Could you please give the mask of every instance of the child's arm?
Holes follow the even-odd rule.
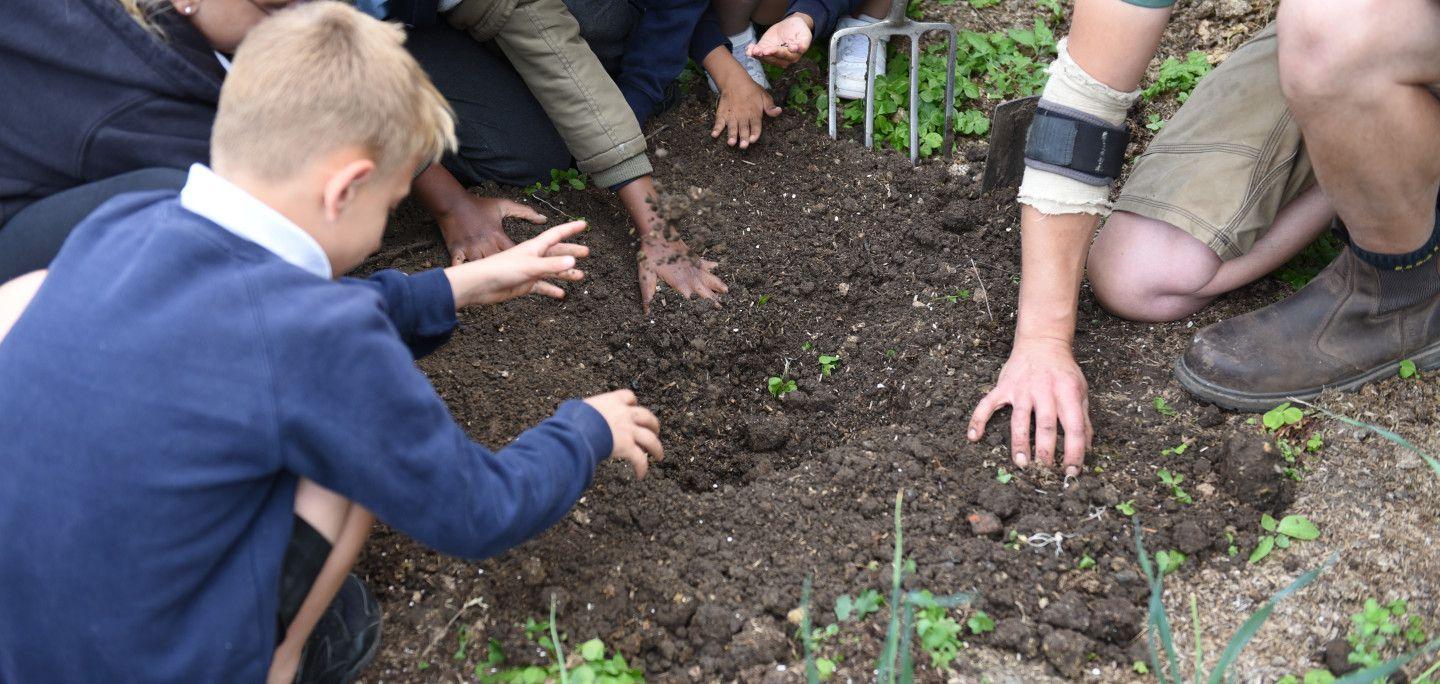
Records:
[[[663,279],[688,299],[694,294],[714,301],[729,288],[710,271],[718,264],[692,255],[687,246],[659,214],[659,199],[651,178],[647,175],[622,187],[619,192],[620,197],[631,216],[641,243],[641,251],[637,256],[643,311],[648,314],[650,302],[656,292],[657,278]]]
[[[277,328],[298,330],[302,338],[277,340],[275,366],[281,467],[353,501],[388,524],[441,551],[464,557],[493,556],[534,536],[563,517],[589,484],[597,463],[611,455],[629,461],[642,476],[647,456],[661,458],[657,419],[626,391],[562,403],[555,415],[523,433],[504,449],[493,453],[469,439],[405,349],[396,342],[392,326],[365,297],[352,297],[337,301],[328,299],[294,311],[305,322]]]
[[[853,11],[860,4],[855,0],[790,0],[786,12],[786,17],[769,28],[761,38],[747,50],[747,54],[784,69],[797,61],[810,47],[814,38],[827,36],[833,32],[841,17]]]

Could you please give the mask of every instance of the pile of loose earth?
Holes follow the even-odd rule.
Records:
[[[1180,577],[1201,566],[1244,562],[1225,553],[1230,544],[1253,548],[1262,512],[1282,514],[1291,494],[1256,426],[1190,401],[1169,377],[1169,363],[1188,339],[1183,326],[1138,326],[1113,319],[1083,297],[1077,358],[1091,380],[1095,444],[1084,475],[1068,484],[1049,471],[1008,472],[1008,413],[979,445],[963,439],[969,412],[1008,355],[1020,271],[1014,198],[978,195],[981,152],[915,169],[899,158],[824,139],[804,120],[780,118],[746,155],[696,141],[708,137],[710,111],[692,97],[653,136],[658,178],[684,179],[685,187],[667,187],[690,207],[681,227],[692,246],[717,262],[731,289],[720,308],[661,291],[648,318],[639,313],[633,237],[604,191],[546,193],[539,208],[557,220],[580,215],[590,219],[588,277],[563,303],[533,299],[466,313],[455,340],[420,365],[475,440],[499,447],[568,398],[628,386],[661,417],[668,458],[639,483],[618,463],[605,464],[577,509],[547,534],[499,558],[476,563],[448,559],[383,529],[359,565],[386,608],[385,644],[372,675],[387,680],[469,677],[487,653],[480,647],[455,660],[456,624],[500,643],[511,663],[546,660],[516,625],[548,614],[552,596],[572,645],[598,635],[653,678],[704,681],[793,676],[800,646],[786,617],[798,606],[803,578],[814,577],[817,624],[829,623],[836,596],[888,587],[893,538],[890,502],[904,488],[906,553],[916,567],[906,586],[940,593],[977,592],[974,606],[994,619],[995,629],[968,639],[1025,656],[1071,678],[1100,664],[1134,661],[1147,590],[1131,542],[1132,519],[1140,520],[1150,549],[1184,553]],[[883,610],[819,646],[844,675],[866,680],[882,642],[887,612]],[[370,265],[417,270],[445,262],[430,226],[406,210],[385,251]],[[1206,313],[1216,319],[1282,297],[1284,286],[1264,283]],[[1165,485],[1160,469],[1184,481]]]

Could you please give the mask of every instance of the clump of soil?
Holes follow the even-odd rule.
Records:
[[[1008,465],[1008,413],[999,414],[982,443],[964,439],[969,414],[1009,354],[1020,270],[1014,198],[978,194],[979,162],[929,163],[914,169],[902,158],[822,138],[808,121],[788,115],[767,126],[761,143],[742,154],[709,141],[710,108],[690,98],[655,137],[657,176],[688,188],[665,199],[669,211],[687,210],[683,236],[731,286],[721,305],[685,300],[662,288],[647,319],[640,313],[633,240],[613,198],[601,190],[547,195],[543,212],[589,218],[587,278],[561,303],[532,299],[462,314],[463,331],[420,365],[475,440],[498,448],[568,398],[629,386],[662,418],[667,458],[637,483],[620,464],[605,464],[574,513],[541,537],[501,557],[475,563],[448,559],[382,528],[359,565],[386,608],[384,647],[369,676],[391,680],[463,677],[486,655],[480,647],[453,661],[457,636],[450,619],[500,643],[511,662],[544,662],[546,655],[524,640],[519,623],[547,615],[552,595],[572,644],[597,635],[662,682],[794,676],[799,645],[785,617],[798,605],[803,578],[814,577],[817,624],[829,623],[836,596],[888,587],[895,491],[905,490],[905,551],[917,566],[906,587],[946,594],[972,591],[997,628],[970,642],[1008,649],[1070,677],[1093,665],[1134,661],[1147,590],[1131,545],[1133,521],[1114,506],[1132,500],[1150,549],[1184,551],[1181,577],[1201,566],[1243,562],[1225,555],[1227,529],[1244,549],[1253,545],[1260,513],[1286,504],[1281,474],[1242,458],[1251,452],[1226,443],[1258,428],[1191,402],[1170,378],[1169,365],[1188,337],[1166,326],[1139,326],[1115,320],[1082,297],[1076,357],[1091,379],[1095,444],[1084,476],[1069,482],[1042,468],[1019,472],[1002,485],[996,469]],[[373,267],[423,268],[446,262],[431,225],[408,209]],[[821,649],[841,663],[839,676],[865,680],[883,639],[884,610]],[[1265,283],[1211,313],[1217,318],[1279,297],[1284,288]],[[1181,475],[1194,504],[1181,504],[1155,475],[1160,467]],[[778,398],[767,392],[767,377],[794,379],[797,390]],[[840,356],[834,372],[823,376],[818,354]],[[1164,395],[1179,415],[1161,415],[1151,402]]]

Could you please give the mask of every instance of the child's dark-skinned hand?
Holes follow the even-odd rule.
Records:
[[[694,294],[712,300],[719,306],[719,296],[729,290],[724,282],[711,271],[718,263],[692,256],[688,247],[681,239],[668,240],[655,231],[641,239],[641,248],[637,258],[644,314],[648,314],[650,303],[657,289],[657,278],[663,280],[688,299]]]
[[[532,239],[492,256],[447,268],[446,275],[450,281],[457,309],[478,304],[492,304],[533,293],[559,299],[565,297],[565,291],[549,280],[580,281],[584,276],[583,271],[575,268],[576,259],[588,256],[590,248],[563,241],[585,230],[585,221],[575,221],[551,228]]]
[[[515,245],[502,228],[505,218],[518,218],[537,224],[543,224],[547,219],[529,206],[505,199],[475,196],[467,192],[465,197],[457,201],[444,212],[435,216],[452,259],[452,264],[456,265],[494,255],[511,248]]]
[[[598,411],[605,419],[612,433],[613,444],[611,456],[630,463],[638,479],[643,479],[648,471],[648,457],[663,461],[664,451],[659,436],[660,422],[653,412],[639,404],[634,393],[629,390],[619,390],[586,398],[585,402]]]
[[[734,67],[738,74],[728,74],[725,80],[716,79],[721,91],[711,138],[717,138],[728,131],[726,144],[746,149],[758,140],[762,131],[764,117],[778,117],[782,112],[782,108],[775,105],[771,94],[754,82],[737,62]]]

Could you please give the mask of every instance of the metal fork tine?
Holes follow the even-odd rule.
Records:
[[[835,34],[831,37],[829,50],[828,85],[828,128],[829,136],[833,139],[837,139],[837,102],[835,92],[835,80],[838,61],[838,45],[841,35]]]
[[[953,156],[953,124],[955,93],[955,74],[957,54],[957,35],[955,30],[952,26],[947,32],[948,36],[948,53],[944,110],[945,114],[943,135],[945,155],[947,159]]]
[[[876,36],[867,32],[868,48],[867,71],[865,97],[866,106],[865,127],[865,146],[873,149],[875,79],[877,74],[876,62],[880,44]]]
[[[909,37],[911,58],[910,66],[909,111],[909,118],[910,158],[913,166],[918,163],[918,141],[919,107],[918,90],[920,54],[919,47],[919,34],[911,33]],[[904,0],[892,0],[897,3]]]

